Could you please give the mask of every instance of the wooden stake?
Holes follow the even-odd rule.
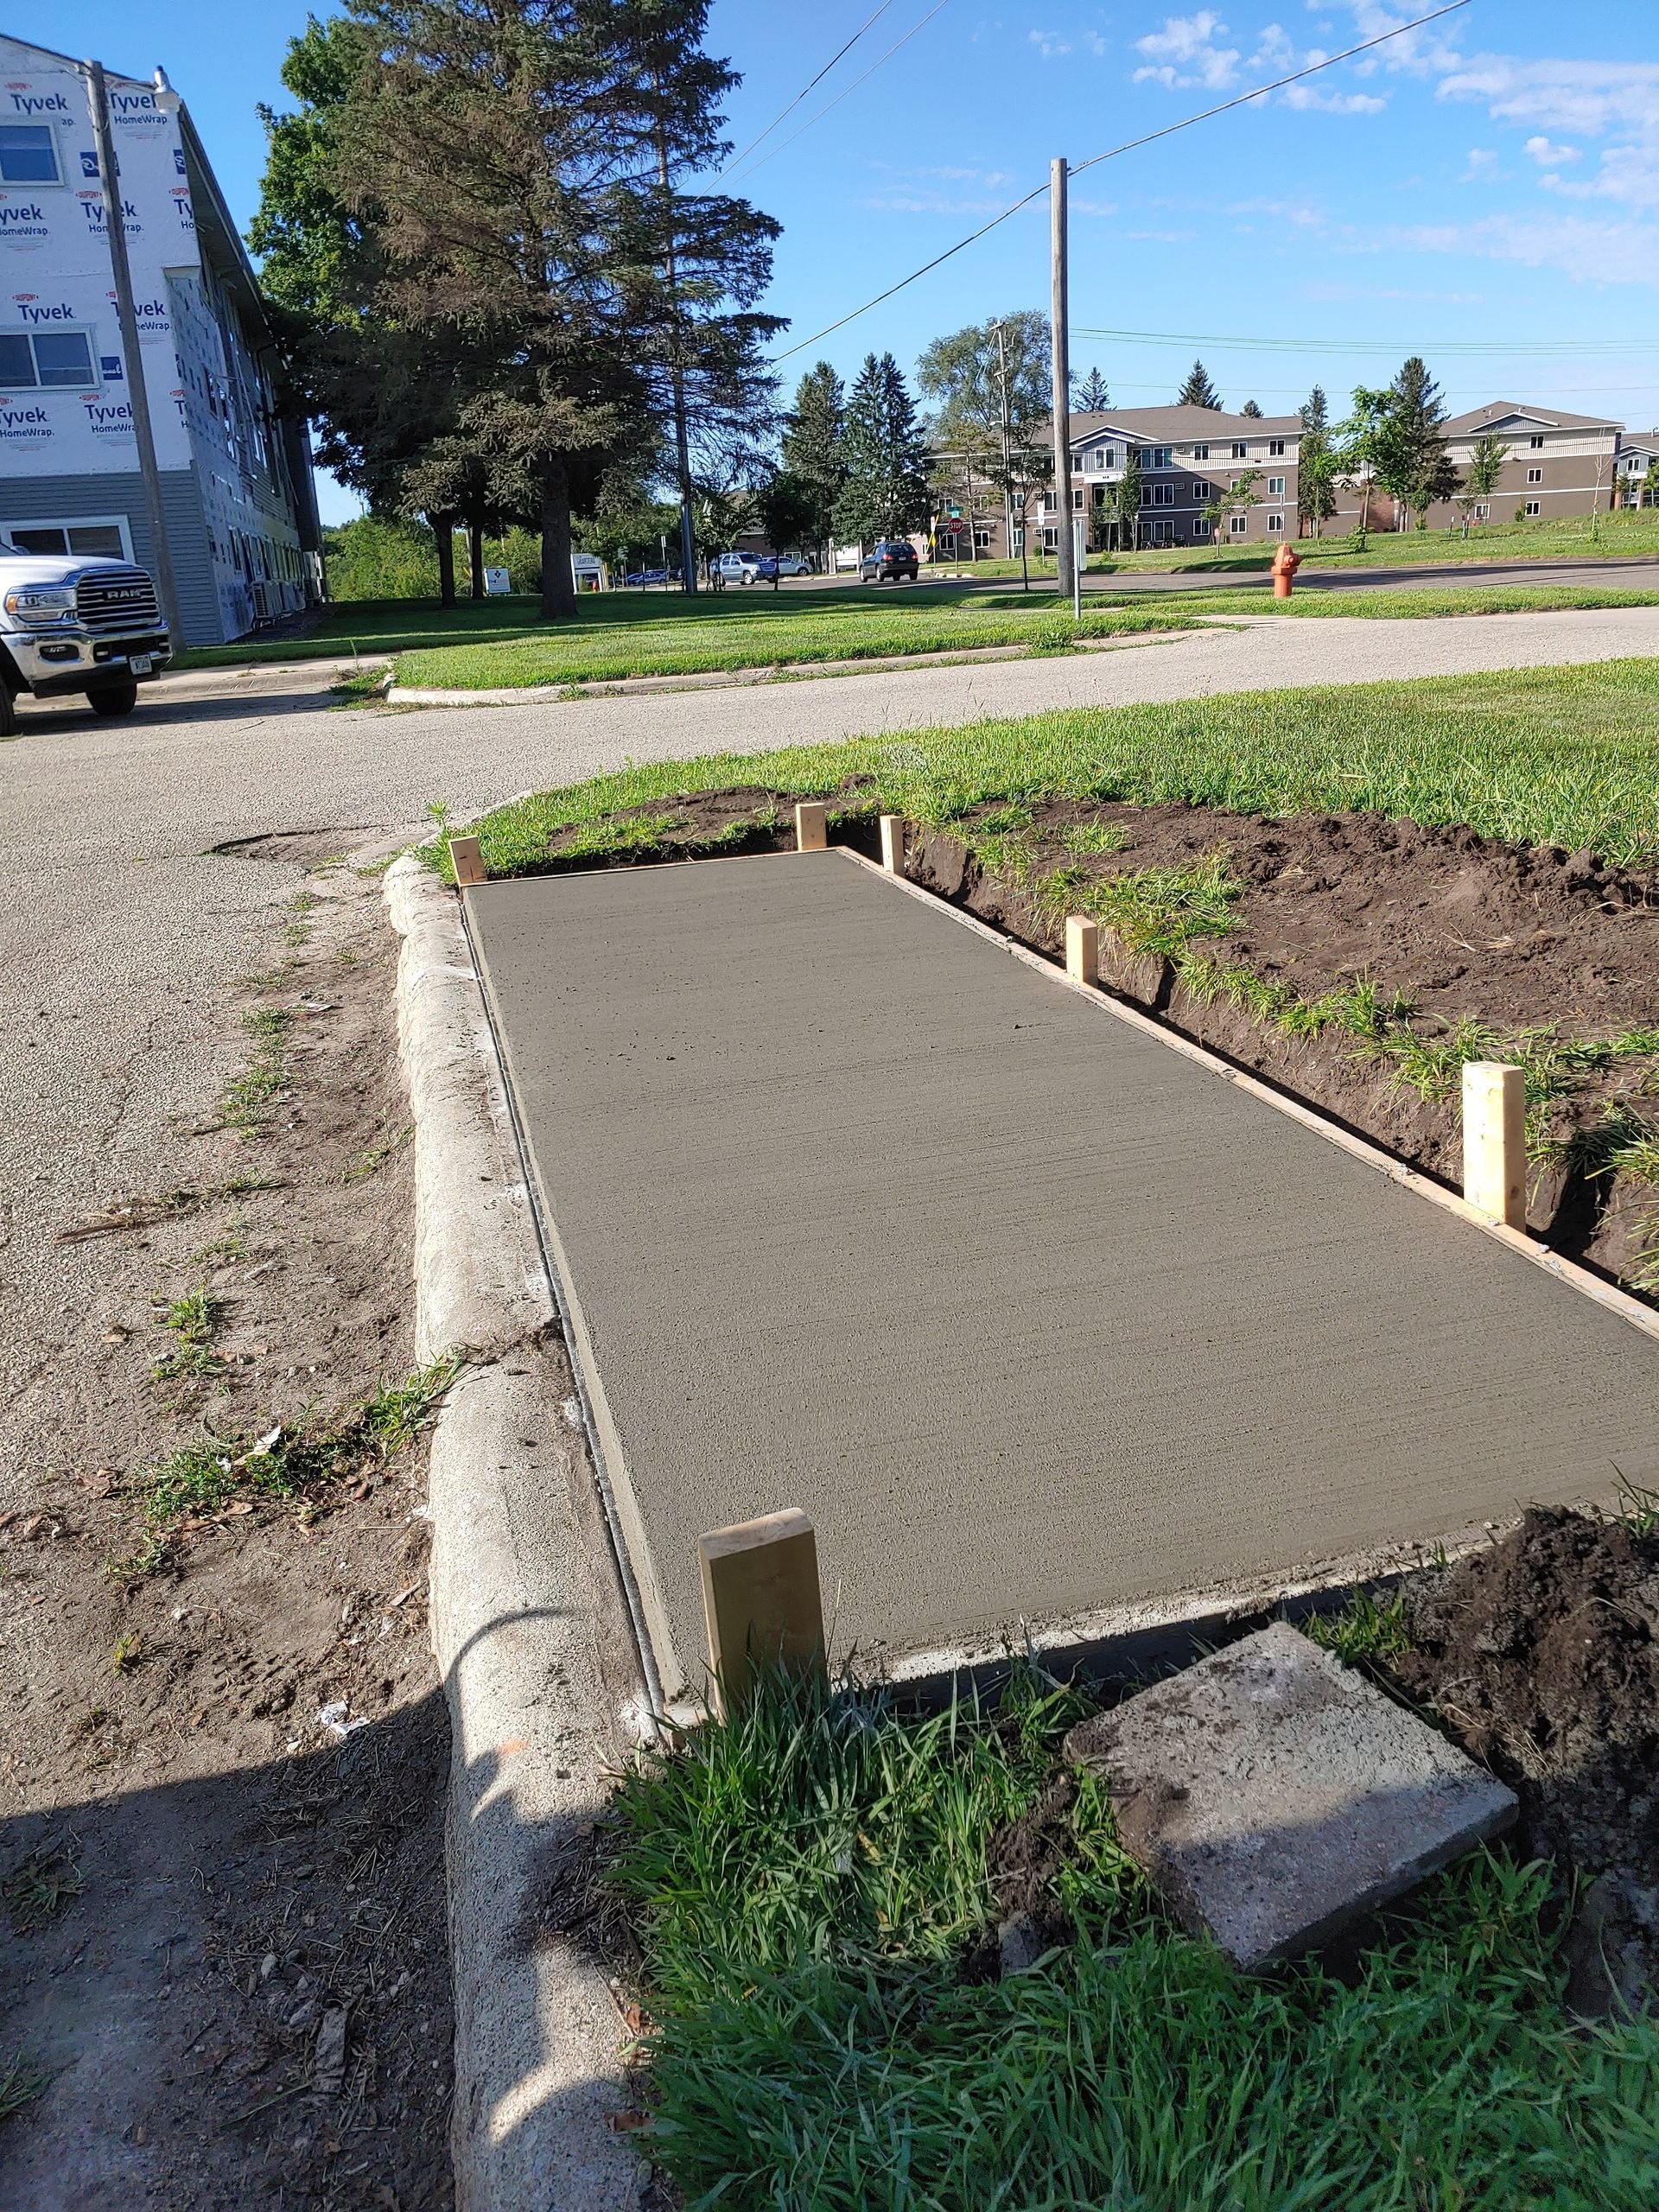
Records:
[[[485,883],[487,880],[487,872],[482,858],[480,840],[476,836],[462,836],[449,840],[449,851],[457,889]]]
[[[1098,929],[1096,923],[1090,918],[1076,914],[1067,917],[1065,927],[1066,972],[1074,981],[1097,987],[1099,977]]]
[[[804,802],[797,804],[795,810],[798,851],[823,850],[827,849],[827,807],[822,802]]]
[[[887,872],[902,875],[904,872],[905,846],[904,818],[894,815],[883,815],[880,819],[881,865]]]
[[[1478,1211],[1518,1230],[1525,1227],[1527,1190],[1524,1078],[1521,1067],[1495,1063],[1465,1063],[1462,1086],[1464,1197]]]
[[[771,1662],[797,1672],[823,1666],[824,1640],[815,1534],[805,1513],[789,1509],[702,1535],[696,1540],[707,1625],[709,1668],[716,1710],[721,1716],[746,1700],[756,1668]]]

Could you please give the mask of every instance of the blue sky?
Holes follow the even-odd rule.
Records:
[[[1659,74],[1649,5],[1630,0],[1477,0],[1457,15],[1300,86],[1093,169],[1072,183],[1073,365],[1099,364],[1121,405],[1166,401],[1198,352],[1228,402],[1289,411],[1317,378],[1338,402],[1357,381],[1382,382],[1408,350],[1425,353],[1454,407],[1524,397],[1646,427],[1659,421]],[[1232,0],[1175,13],[1158,5],[986,7],[978,0],[893,0],[817,90],[731,173],[730,183],[783,221],[771,307],[791,319],[792,346],[942,251],[1042,180],[1053,153],[1077,162],[1422,12],[1395,0]],[[255,11],[217,0],[80,0],[71,43],[134,75],[163,62],[191,109],[236,214],[253,207],[264,149],[255,104],[283,99],[277,73],[287,37],[304,25],[304,5],[270,0]],[[988,315],[1046,302],[1047,215],[1040,202],[887,303],[782,365],[786,385],[821,355],[849,374],[869,348],[891,348],[907,369],[930,337]],[[766,0],[714,0],[710,44],[744,73],[729,124],[738,149],[753,140],[877,7],[879,0],[827,0],[810,10]],[[1171,343],[1088,334],[1104,330],[1173,334]]]

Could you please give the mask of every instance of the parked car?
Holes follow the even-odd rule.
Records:
[[[776,563],[777,575],[783,577],[790,577],[812,575],[816,573],[815,564],[808,556],[798,554],[786,554],[778,557]]]
[[[919,562],[916,549],[906,539],[893,539],[880,541],[861,563],[859,571],[861,581],[874,582],[887,581],[897,582],[906,575],[912,582],[918,581]]]
[[[0,538],[0,737],[16,729],[12,700],[25,690],[40,698],[79,691],[99,716],[121,716],[133,711],[140,682],[158,676],[171,658],[171,645],[154,583],[145,570],[119,559],[99,556],[54,556],[27,554]]]
[[[723,583],[748,586],[768,573],[760,556],[733,550],[721,555],[713,563],[713,571]]]

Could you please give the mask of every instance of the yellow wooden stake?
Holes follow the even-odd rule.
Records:
[[[904,872],[905,848],[904,818],[895,815],[883,815],[880,819],[881,866],[887,872],[901,875]]]
[[[1462,1079],[1463,1183],[1465,1201],[1478,1211],[1517,1230],[1525,1227],[1527,1192],[1524,1078],[1521,1067],[1497,1063],[1465,1063]]]
[[[797,849],[800,851],[823,850],[827,849],[827,807],[823,802],[804,802],[797,804],[795,810],[797,841]]]
[[[722,1716],[747,1699],[756,1669],[776,1664],[795,1672],[823,1667],[824,1637],[815,1533],[805,1513],[788,1509],[702,1535],[696,1540],[707,1625],[709,1669],[716,1711]]]
[[[1067,917],[1065,927],[1065,955],[1067,973],[1073,980],[1092,986],[1099,984],[1098,927],[1091,918],[1076,914]]]
[[[457,888],[482,884],[487,880],[487,872],[482,857],[480,839],[475,836],[463,836],[450,839],[448,847]]]

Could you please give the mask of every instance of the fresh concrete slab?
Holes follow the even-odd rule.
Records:
[[[1529,1501],[1606,1496],[1651,1459],[1659,1410],[1659,1343],[1512,1250],[925,899],[835,850],[491,883],[466,895],[665,1689],[702,1690],[703,1627],[695,1541],[701,1532],[796,1506],[816,1527],[831,1644],[899,1655],[996,1640],[998,1630],[1272,1575],[1412,1540],[1452,1539]]]
[[[1240,1966],[1250,1970],[1300,1956],[1509,1826],[1517,1811],[1515,1796],[1436,1732],[1287,1624],[1277,1623],[1073,1728],[1064,1745],[1066,1758],[1102,1776],[1113,1804],[1119,1840],[1194,1932],[1208,1930]]]

